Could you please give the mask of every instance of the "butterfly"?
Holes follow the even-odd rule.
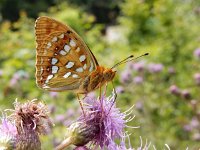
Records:
[[[106,83],[112,81],[115,76],[116,72],[113,68],[122,62],[132,57],[132,55],[111,68],[106,68],[99,65],[93,53],[80,37],[73,29],[66,25],[54,19],[44,16],[38,18],[35,23],[35,31],[37,47],[36,48],[36,80],[37,84],[40,88],[45,89],[49,91],[58,91],[73,90],[79,94],[86,94],[94,90],[99,88]]]

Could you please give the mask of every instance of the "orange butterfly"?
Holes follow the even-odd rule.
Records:
[[[35,23],[35,30],[37,46],[36,59],[36,75],[37,85],[41,88],[51,91],[56,91],[73,90],[79,94],[86,94],[100,87],[106,83],[113,80],[116,72],[113,68],[132,57],[132,55],[122,61],[111,68],[104,68],[103,66],[99,66],[97,61],[94,55],[81,38],[75,31],[68,26],[61,23],[51,18],[47,17],[39,17]]]

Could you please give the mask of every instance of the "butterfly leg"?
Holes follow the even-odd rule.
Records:
[[[116,101],[117,97],[117,93],[115,88],[114,85],[113,80],[112,83],[114,94],[114,103]]]
[[[102,95],[101,94],[102,90],[101,89],[101,85],[99,88],[99,99],[102,111],[103,112],[104,112],[103,103],[103,98],[101,97]],[[104,95],[103,94],[103,96],[104,96]]]
[[[105,86],[104,96],[106,96],[107,87],[108,83],[106,81]]]
[[[99,88],[99,99],[101,102],[101,85]]]
[[[82,110],[82,112],[85,118],[85,114],[82,102],[80,99],[79,95],[77,93],[77,97]]]
[[[115,88],[114,85],[113,80],[112,83],[114,95],[114,99],[110,108],[108,112],[108,115],[109,113],[116,101],[117,97],[117,93]]]

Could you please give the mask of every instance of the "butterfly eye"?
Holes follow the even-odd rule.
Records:
[[[67,32],[68,34],[72,33],[69,29]]]

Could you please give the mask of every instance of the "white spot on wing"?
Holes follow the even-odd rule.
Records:
[[[47,48],[50,48],[52,44],[50,43],[52,42],[48,42],[47,44]]]
[[[43,67],[40,67],[40,75],[42,75],[43,71]]]
[[[53,76],[52,74],[48,76],[45,82],[46,83],[48,83],[51,78],[52,80]]]
[[[93,63],[91,63],[91,65],[89,69],[90,72],[94,71],[93,70],[93,66],[94,68]]]
[[[66,68],[72,68],[74,66],[74,62],[71,62],[69,61],[66,66]]]
[[[64,34],[62,34],[58,37],[62,39],[63,37],[64,39]]]
[[[86,70],[87,66],[87,64],[84,64],[83,69]]]
[[[59,53],[62,55],[66,55],[67,53],[63,50],[62,49]]]
[[[56,42],[58,38],[56,37],[55,36],[52,40],[52,42]]]
[[[41,59],[40,64],[43,64],[44,60],[43,62],[42,56]]]
[[[80,62],[83,62],[86,58],[86,56],[85,55],[81,55],[79,58]]]
[[[58,59],[56,58],[52,58],[51,64],[54,65],[58,62]]]
[[[72,76],[73,78],[77,78],[80,77],[76,74],[73,74]]]
[[[80,49],[78,46],[77,49],[75,50],[77,53],[81,50]]]
[[[64,50],[68,53],[70,50],[71,49],[69,45],[65,45],[64,48]]]
[[[52,66],[52,74],[54,74],[58,72],[58,66]]]
[[[75,41],[74,40],[70,40],[70,44],[69,42],[70,46],[75,47],[76,45]]]
[[[71,72],[68,72],[62,77],[67,78],[71,75]]]
[[[45,49],[43,53],[45,56],[47,53],[47,49]]]
[[[83,68],[81,67],[80,67],[75,70],[78,72],[83,72]]]

